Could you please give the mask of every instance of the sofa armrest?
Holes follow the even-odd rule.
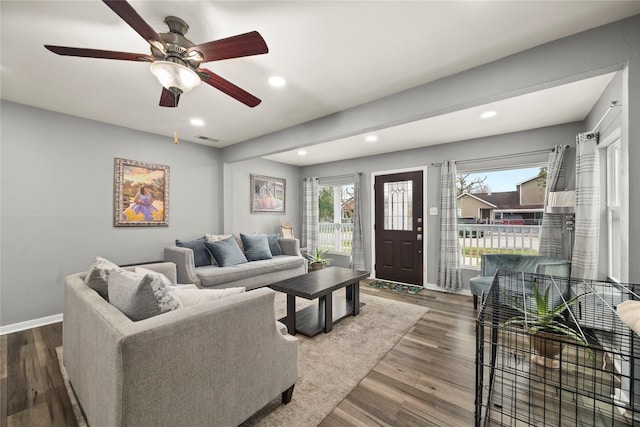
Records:
[[[278,240],[281,248],[284,255],[297,256],[302,256],[300,249],[300,244],[298,239],[294,238],[279,238]]]
[[[164,260],[176,264],[177,283],[192,283],[198,285],[202,284],[196,273],[194,257],[192,249],[174,246],[172,247],[165,247],[164,252]]]

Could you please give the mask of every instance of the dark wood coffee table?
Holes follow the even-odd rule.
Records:
[[[334,323],[349,315],[358,316],[360,308],[365,304],[359,302],[359,281],[369,276],[369,272],[337,267],[328,267],[323,269],[287,279],[268,285],[273,289],[287,294],[287,316],[279,320],[285,323],[290,334],[295,335],[296,332],[312,337],[323,331],[326,333],[331,331]],[[301,297],[309,300],[318,299],[317,303],[296,312],[295,297]],[[346,287],[346,296],[344,300],[333,302],[332,291]]]

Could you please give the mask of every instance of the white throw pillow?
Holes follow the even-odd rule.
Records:
[[[187,307],[210,301],[217,300],[233,295],[239,294],[245,292],[246,288],[244,287],[237,287],[221,289],[195,289],[189,288],[185,289],[181,286],[172,288],[173,293],[181,302],[184,307]]]

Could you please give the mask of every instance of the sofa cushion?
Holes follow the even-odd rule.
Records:
[[[230,237],[213,243],[207,242],[204,243],[216,260],[217,264],[221,267],[231,266],[239,264],[248,263],[247,259],[237,243],[234,237]]]
[[[97,257],[95,262],[91,266],[85,278],[85,282],[89,287],[97,292],[106,300],[109,301],[108,288],[108,280],[110,273],[121,270],[121,268],[115,264],[101,257]]]
[[[277,234],[267,234],[267,237],[270,251],[272,256],[283,255],[283,254],[279,241],[279,235]]]
[[[121,311],[132,320],[137,321],[142,320],[170,311],[180,308],[182,305],[179,300],[174,297],[169,286],[165,286],[158,274],[150,274],[140,275],[133,272],[122,270],[118,270],[109,274],[108,284],[110,300],[109,302]]]
[[[206,239],[202,237],[191,241],[186,241],[176,240],[176,246],[181,247],[192,249],[194,256],[194,262],[196,267],[211,265],[211,255],[205,245]]]
[[[224,298],[228,296],[234,295],[245,292],[246,287],[236,287],[221,289],[199,289],[176,287],[172,290],[174,295],[178,298],[184,307],[188,307],[194,305]]]
[[[215,242],[226,239],[230,237],[234,237],[234,238],[238,244],[238,245],[243,252],[244,250],[243,243],[241,238],[239,234],[214,235],[212,234],[205,234],[205,240],[208,242]]]
[[[297,269],[305,265],[306,262],[304,258],[297,256],[282,255],[273,257],[272,259],[255,261],[240,265],[225,267],[219,267],[207,266],[198,268],[196,272],[201,281],[201,286],[205,287],[214,286],[254,277],[293,269]]]
[[[241,233],[240,235],[243,242],[245,258],[249,261],[254,261],[273,258],[270,250],[267,236],[264,234],[245,234]]]

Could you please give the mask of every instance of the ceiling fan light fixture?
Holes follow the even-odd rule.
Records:
[[[191,69],[179,63],[166,61],[155,61],[150,66],[150,70],[159,80],[163,87],[170,90],[174,88],[179,89],[182,93],[186,93],[190,91],[201,84],[201,80],[197,73]]]

